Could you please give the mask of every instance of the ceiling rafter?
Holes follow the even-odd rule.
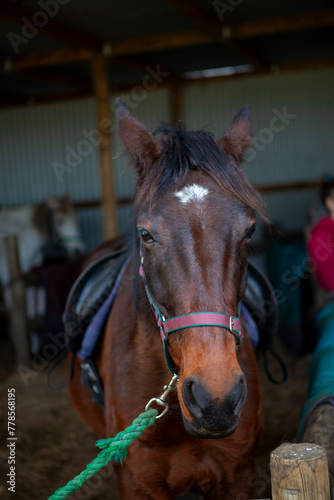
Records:
[[[148,67],[153,67],[156,65],[147,59],[146,61],[141,58],[127,56],[121,57],[122,56],[114,58],[115,62],[133,69],[140,72],[144,75],[147,74]],[[159,65],[160,71],[168,74],[168,81],[171,82],[171,81],[176,82],[182,79],[181,77],[170,69]]]
[[[18,106],[35,103],[47,103],[51,102],[69,100],[87,98],[91,97],[91,92],[85,93],[86,92],[75,91],[77,92],[63,93],[52,96],[53,95],[48,96],[38,97],[31,99],[25,97],[2,96],[0,100],[0,109],[10,108],[17,105]],[[276,73],[286,73],[300,71],[305,71],[330,67],[334,67],[334,57],[325,57],[299,62],[284,63],[280,65],[276,65],[274,69]],[[227,76],[219,76],[212,78],[216,81],[227,82],[227,81],[251,78],[255,76],[260,76],[268,73],[260,69],[256,69],[252,72],[240,74],[235,74]],[[127,84],[116,86],[114,90],[118,92],[125,92],[133,90],[133,85]],[[192,85],[202,81],[207,81],[207,79],[202,77],[181,82],[182,85]],[[165,87],[168,83],[164,82],[160,85],[161,88]]]
[[[261,60],[261,56],[250,52],[244,45],[240,47],[240,40],[250,37],[270,35],[290,31],[295,29],[299,30],[334,25],[334,9],[327,9],[306,14],[265,19],[258,21],[247,22],[222,26],[222,33],[199,30],[194,30],[125,39],[114,40],[103,45],[103,53],[109,57],[129,56],[144,53],[218,42],[224,38],[237,44],[239,50],[243,52],[248,51],[248,57],[258,60],[257,65],[266,66],[267,62]],[[95,52],[81,45],[82,48],[68,48],[42,53],[28,54],[24,56],[17,56],[3,60],[0,66],[4,70],[12,70],[61,64],[76,61],[91,59]]]
[[[217,15],[212,14],[198,5],[192,0],[184,0],[180,2],[177,0],[165,0],[165,2],[172,6],[180,13],[195,22],[204,32],[217,35],[221,36],[223,24]],[[248,50],[241,42],[230,39],[225,41],[233,51],[238,53],[245,57],[256,66],[268,71],[270,70],[270,62],[264,57],[255,51]]]
[[[181,2],[178,0],[163,0],[168,4],[174,8],[180,13],[189,19],[193,21],[201,28],[206,31],[220,35],[221,31],[222,24],[218,16],[213,15],[205,9],[201,7],[192,0],[182,0]]]
[[[222,33],[225,38],[240,39],[270,35],[288,32],[304,30],[334,25],[334,8],[327,8],[329,9],[318,10],[307,13],[303,13],[287,16],[280,16],[271,18],[255,20],[223,26]]]
[[[55,22],[51,15],[44,11],[41,7],[39,11],[44,12],[45,25],[36,28],[41,35],[55,40],[69,46],[81,49],[83,47],[90,50],[100,52],[103,46],[103,42],[89,35],[79,32],[72,28],[68,28]],[[0,13],[0,19],[20,27],[22,29],[25,24],[25,18],[34,26],[34,16],[37,12],[19,7],[12,4],[6,0],[2,2]],[[20,36],[20,32],[16,34]]]
[[[48,37],[69,45],[69,48],[60,49],[43,54],[35,54],[18,57],[3,59],[2,66],[3,69],[10,71],[26,71],[31,68],[42,67],[80,60],[89,60],[93,57],[94,53],[103,53],[103,42],[95,38],[65,27],[56,23],[50,18],[47,23],[41,30],[41,35]],[[0,19],[7,21],[22,28],[26,19],[33,21],[34,12],[13,5],[6,2],[0,10]],[[123,57],[120,63],[125,66],[138,70],[140,66],[142,71],[146,65],[140,62],[136,63],[135,58]],[[43,73],[40,72],[38,78],[36,73],[36,79],[43,79]],[[35,77],[31,73],[29,77]]]
[[[12,71],[37,67],[49,66],[68,63],[78,61],[91,59],[95,53],[88,49],[76,49],[66,48],[48,52],[35,53],[9,58],[4,58],[1,63],[0,68],[5,71]]]
[[[70,86],[81,90],[87,92],[91,91],[91,82],[81,77],[75,76],[70,74],[66,72],[54,70],[54,69],[46,71],[42,69],[31,69],[29,70],[20,70],[18,73],[24,77],[34,80],[60,84]]]
[[[210,43],[221,40],[221,36],[218,34],[214,35],[198,30],[188,30],[180,32],[146,36],[127,39],[114,40],[110,42],[110,56],[114,57],[122,55],[129,55],[138,53],[158,51],[203,44]]]

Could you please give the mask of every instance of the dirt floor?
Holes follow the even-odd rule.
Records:
[[[45,382],[45,372],[30,371],[18,373],[8,341],[0,341],[0,498],[4,500],[10,499],[31,500],[45,500],[58,488],[64,485],[84,468],[96,455],[97,450],[94,445],[96,437],[81,421],[72,407],[69,396],[66,391],[56,393],[47,388]],[[270,498],[270,483],[269,460],[270,452],[283,442],[291,442],[295,440],[301,407],[306,399],[309,367],[311,355],[297,358],[287,353],[278,345],[278,349],[284,357],[290,372],[290,379],[284,386],[275,385],[268,381],[264,373],[263,364],[259,359],[259,367],[263,397],[264,414],[265,418],[262,438],[257,455],[257,473],[254,498]],[[92,478],[79,490],[68,498],[73,499],[82,499],[117,500],[116,480],[111,467],[103,469],[103,475],[99,474]],[[8,492],[7,476],[9,472],[7,438],[7,405],[8,391],[15,387],[16,405],[16,435],[17,439],[15,448],[16,484],[15,493]],[[53,376],[53,384],[61,384],[64,380],[64,364],[60,364]]]

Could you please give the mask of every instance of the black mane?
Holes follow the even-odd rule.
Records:
[[[151,189],[155,186],[155,194],[153,204],[173,185],[181,183],[190,170],[201,170],[206,173],[212,178],[224,189],[232,194],[264,218],[262,199],[249,182],[238,165],[233,162],[219,147],[213,135],[209,131],[202,129],[194,131],[184,130],[181,126],[175,127],[165,123],[161,123],[159,128],[154,131],[152,135],[163,134],[162,142],[163,146],[162,155],[154,165],[149,175],[148,183]]]

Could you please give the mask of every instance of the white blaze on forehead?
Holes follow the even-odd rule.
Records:
[[[186,204],[192,201],[197,201],[202,202],[206,196],[209,192],[208,189],[201,186],[197,184],[194,184],[190,186],[185,186],[182,190],[175,193],[175,197],[176,196],[180,199],[181,203]]]

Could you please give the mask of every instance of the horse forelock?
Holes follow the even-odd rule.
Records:
[[[143,199],[149,207],[154,208],[164,194],[173,186],[177,187],[181,185],[190,171],[198,170],[204,172],[210,177],[224,190],[228,192],[252,209],[262,218],[266,219],[264,212],[264,207],[262,199],[259,194],[250,183],[239,166],[230,159],[218,145],[214,137],[209,131],[202,129],[195,131],[188,131],[179,126],[175,128],[163,122],[160,127],[154,131],[152,135],[163,134],[161,141],[162,149],[161,155],[154,163],[145,180],[138,189],[136,206],[141,206]]]

